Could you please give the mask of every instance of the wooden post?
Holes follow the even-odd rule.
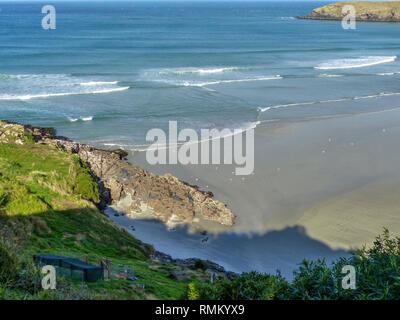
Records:
[[[105,260],[107,261],[107,265],[108,279],[111,279],[112,269],[112,261],[110,260]]]
[[[103,270],[107,272],[107,279],[111,279],[112,269],[112,261],[105,259],[101,259],[100,261],[100,265],[103,269]]]

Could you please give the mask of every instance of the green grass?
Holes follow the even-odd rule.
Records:
[[[329,15],[337,17],[343,17],[342,10],[343,6],[348,5],[354,6],[357,16],[364,14],[371,14],[379,16],[387,17],[391,17],[393,12],[399,15],[400,11],[400,1],[349,1],[347,2],[339,2],[323,6],[314,10],[314,11],[323,15]]]
[[[0,299],[68,299],[72,298],[89,299],[178,299],[185,290],[187,282],[179,282],[170,278],[170,272],[177,266],[151,262],[148,257],[154,248],[143,243],[115,225],[94,206],[99,200],[97,185],[93,180],[88,169],[77,156],[62,151],[47,145],[35,144],[32,138],[24,134],[24,145],[0,143],[0,243],[3,248],[3,257],[17,258],[18,262],[12,273],[0,281]],[[48,253],[83,259],[86,255],[91,263],[98,264],[100,259],[112,260],[114,269],[131,267],[140,281],[134,282],[116,278],[83,284],[69,279],[59,279],[57,290],[50,292],[41,290],[38,285],[38,271],[33,264],[32,256],[38,253]],[[138,288],[137,284],[144,284],[144,289]]]

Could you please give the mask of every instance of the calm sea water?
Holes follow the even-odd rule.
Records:
[[[150,128],[167,128],[168,120],[177,120],[180,127],[201,128],[243,128],[259,121],[316,117],[340,114],[368,112],[395,107],[400,93],[400,66],[397,58],[400,48],[400,24],[359,23],[356,30],[343,30],[339,22],[295,20],[294,16],[306,14],[324,3],[308,2],[110,2],[56,2],[57,30],[42,30],[41,25],[41,7],[46,3],[0,3],[0,118],[38,125],[56,127],[59,133],[81,141],[91,142],[104,147],[121,146],[127,149],[139,149],[146,145],[145,134]]]

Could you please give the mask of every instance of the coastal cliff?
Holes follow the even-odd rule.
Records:
[[[213,193],[200,191],[197,186],[190,185],[169,174],[158,176],[124,161],[122,150],[110,151],[98,149],[88,145],[71,141],[64,137],[57,137],[54,128],[42,128],[1,121],[0,126],[0,142],[23,144],[25,135],[32,135],[36,143],[50,145],[63,150],[69,153],[78,155],[81,160],[87,164],[98,186],[100,197],[99,206],[104,209],[106,205],[111,204],[119,211],[121,211],[134,218],[153,218],[163,222],[170,228],[178,224],[192,223],[201,220],[213,221],[226,226],[233,226],[235,217],[233,213],[223,203],[213,199]]]
[[[342,8],[346,5],[351,5],[355,7],[356,21],[386,22],[400,22],[400,1],[380,1],[374,2],[362,1],[358,2],[353,1],[349,2],[339,2],[324,6],[313,10],[313,12],[304,17],[297,17],[301,19],[322,20],[341,20],[346,14],[342,14]]]
[[[44,299],[48,300],[59,299],[73,300],[78,299],[177,299],[181,297],[190,281],[207,281],[211,275],[231,278],[237,276],[211,261],[192,258],[188,259],[176,259],[157,251],[152,246],[137,239],[124,228],[120,227],[99,210],[110,198],[111,192],[102,185],[102,181],[95,181],[93,172],[77,153],[67,152],[56,141],[68,141],[56,136],[53,128],[36,128],[0,121],[0,299]],[[69,275],[57,269],[57,285],[55,290],[42,290],[40,272],[40,267],[34,263],[32,256],[40,253],[49,254],[78,259],[96,265],[104,266],[106,260],[109,267],[104,274],[105,280],[87,283],[70,279]],[[114,151],[114,156],[123,153]]]

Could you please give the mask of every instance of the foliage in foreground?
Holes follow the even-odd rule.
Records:
[[[278,274],[276,275],[261,274],[257,272],[244,273],[232,280],[221,278],[213,283],[192,283],[188,286],[185,299],[206,299],[225,300],[248,299],[262,300],[303,299],[321,300],[334,299],[369,300],[400,299],[400,237],[391,238],[386,228],[382,235],[378,236],[370,248],[363,248],[352,253],[349,258],[341,258],[330,266],[326,264],[325,260],[311,261],[304,260],[295,272],[293,281],[289,283]],[[356,289],[342,289],[342,280],[346,274],[341,273],[344,265],[352,265],[356,271]]]

